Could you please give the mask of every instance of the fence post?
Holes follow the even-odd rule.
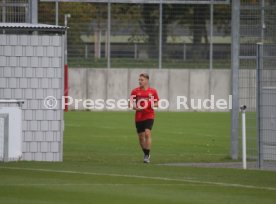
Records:
[[[239,51],[240,43],[239,39],[240,35],[240,0],[239,0],[232,1],[232,43],[231,52],[232,58],[231,56],[232,78],[232,101],[231,122],[231,158],[235,160],[239,159],[238,158],[238,137],[239,131],[238,133],[239,123],[239,65],[240,67],[239,59],[239,55],[240,55]]]
[[[59,4],[58,0],[56,0],[55,5],[55,24],[58,25],[59,23]]]
[[[30,3],[30,8],[31,6],[30,11],[30,15],[31,15],[30,19],[30,23],[35,24],[39,23],[38,22],[38,0],[32,0]]]
[[[211,71],[213,68],[213,25],[214,9],[213,0],[211,0],[210,9],[210,46],[209,61],[209,70]]]
[[[158,68],[161,69],[162,69],[162,42],[163,44],[162,34],[163,30],[162,32],[163,21],[162,23],[163,9],[163,4],[162,0],[160,0],[159,9],[159,59]]]
[[[107,27],[107,68],[110,69],[111,65],[111,59],[109,58],[111,58],[110,54],[111,55],[110,45],[111,25],[111,5],[110,0],[108,2],[108,12]]]
[[[263,167],[263,140],[261,132],[261,114],[260,110],[261,102],[261,97],[262,83],[261,85],[262,75],[262,52],[263,44],[261,43],[257,43],[257,49],[256,54],[257,52],[256,61],[256,100],[256,114],[257,138],[257,144],[258,158],[257,165],[258,163],[258,168],[262,169]]]

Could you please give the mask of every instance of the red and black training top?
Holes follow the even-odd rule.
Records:
[[[160,101],[159,100],[159,98],[157,92],[154,88],[148,87],[148,89],[147,90],[141,89],[139,86],[131,91],[131,99],[136,105],[136,107],[142,107],[142,110],[136,110],[135,119],[136,122],[143,121],[149,119],[154,119],[154,111],[153,107],[155,105],[151,103]]]

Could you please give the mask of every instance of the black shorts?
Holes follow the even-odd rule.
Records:
[[[151,130],[153,126],[154,120],[152,119],[147,119],[147,120],[136,122],[136,127],[137,133],[141,133],[146,131],[144,130],[147,129]]]

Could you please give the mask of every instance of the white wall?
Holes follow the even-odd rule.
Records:
[[[231,70],[215,70],[211,71],[204,69],[161,69],[163,70],[155,69],[100,69],[78,68],[69,68],[69,96],[70,96],[76,99],[90,99],[95,100],[100,98],[105,100],[110,98],[119,99],[121,98],[128,99],[131,90],[138,86],[138,78],[140,73],[147,72],[150,76],[150,85],[157,89],[160,98],[168,100],[170,104],[169,111],[195,111],[191,109],[187,110],[183,108],[177,110],[176,97],[179,96],[186,96],[189,102],[191,98],[198,99],[209,99],[211,94],[215,96],[215,100],[220,99],[224,99],[228,102],[231,91]],[[83,110],[82,103],[78,103],[80,108]],[[206,109],[196,110],[198,111],[211,111]],[[69,108],[74,110],[74,105],[70,105]],[[222,111],[215,108],[214,111]],[[228,110],[221,110],[224,111],[230,111]]]

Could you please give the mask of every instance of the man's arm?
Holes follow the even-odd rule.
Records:
[[[135,104],[136,98],[136,93],[135,95],[134,91],[132,91],[131,94],[130,98],[128,102],[128,107],[134,110],[138,110],[138,108],[136,106],[136,102]]]
[[[157,108],[158,108],[158,101],[155,100],[154,103],[154,107]]]
[[[156,90],[155,90],[153,95],[154,97],[154,108],[158,108],[158,104],[159,98]]]

